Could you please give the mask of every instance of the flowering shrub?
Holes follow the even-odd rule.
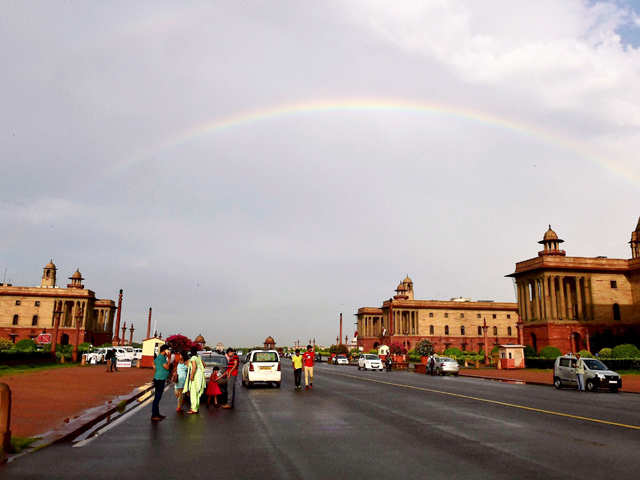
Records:
[[[390,350],[391,354],[396,355],[402,355],[407,353],[407,349],[400,344],[396,342],[395,342],[390,345]]]

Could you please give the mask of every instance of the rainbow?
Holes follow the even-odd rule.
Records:
[[[366,98],[350,99],[331,99],[306,101],[276,105],[265,108],[240,112],[210,121],[187,129],[148,150],[136,154],[116,164],[116,170],[126,169],[150,158],[156,153],[177,147],[202,137],[228,129],[248,126],[273,119],[304,114],[347,112],[400,112],[450,116],[499,128],[538,140],[576,153],[580,156],[587,159],[632,181],[636,185],[640,184],[639,176],[622,165],[606,159],[604,155],[593,153],[593,147],[560,134],[534,125],[495,115],[483,111],[452,105],[436,103],[427,103],[403,99],[378,99]]]

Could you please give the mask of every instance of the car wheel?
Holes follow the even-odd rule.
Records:
[[[280,388],[281,386],[281,382],[275,382],[275,386],[276,388]]]
[[[618,388],[617,386],[615,387],[610,387],[609,390],[611,393],[618,393]]]
[[[358,370],[361,370],[361,368],[358,364]]]
[[[590,392],[592,392],[596,390],[596,387],[594,383],[590,380],[589,379],[586,383],[586,390]]]
[[[453,375],[457,377],[459,374],[458,372],[455,372]]]
[[[556,389],[561,389],[562,387],[562,383],[559,377],[554,377],[554,381],[553,384]]]

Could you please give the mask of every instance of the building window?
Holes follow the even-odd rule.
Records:
[[[497,315],[496,314],[492,314],[492,318],[495,319],[497,318]]]
[[[478,314],[476,315],[479,320],[481,318],[481,314]]]
[[[460,313],[460,318],[464,318],[464,313]]]
[[[511,317],[510,313],[509,315],[508,313],[506,316],[507,319],[510,319]]]
[[[16,307],[17,306],[21,305],[21,300],[16,300],[15,303]]]
[[[447,325],[445,325],[444,330],[445,335],[449,335],[449,326]]]
[[[482,336],[482,327],[480,326],[477,327],[477,332],[478,336]]]
[[[32,318],[32,326],[36,326],[38,323],[38,316],[36,315],[35,314]]]
[[[448,312],[445,312],[444,317],[447,318],[448,318]]]
[[[615,280],[611,280],[610,283],[611,288],[613,289],[617,289],[617,281]]]
[[[460,328],[460,332],[463,337],[465,334],[465,326],[461,326]]]
[[[40,301],[35,301],[35,306],[38,307],[40,306]]]
[[[621,320],[621,315],[620,308],[619,304],[615,303],[613,305],[613,319],[616,320]]]
[[[512,328],[510,325],[507,329],[508,336],[512,336]]]
[[[430,335],[434,335],[434,326],[432,325],[430,325],[429,330]]]
[[[433,312],[429,312],[429,317],[432,318],[433,316]]]
[[[18,325],[19,317],[16,313],[13,317],[12,325]]]
[[[493,335],[496,336],[498,335],[498,328],[499,327],[495,326],[493,328]]]

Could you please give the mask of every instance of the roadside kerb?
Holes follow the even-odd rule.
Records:
[[[147,383],[133,390],[137,393],[115,403],[111,401],[107,404],[89,409],[82,415],[65,425],[48,432],[37,441],[32,444],[30,448],[21,453],[9,456],[8,461],[12,461],[21,456],[41,449],[54,444],[62,442],[69,441],[85,432],[103,420],[119,412],[123,406],[128,405],[153,390],[153,383]]]

